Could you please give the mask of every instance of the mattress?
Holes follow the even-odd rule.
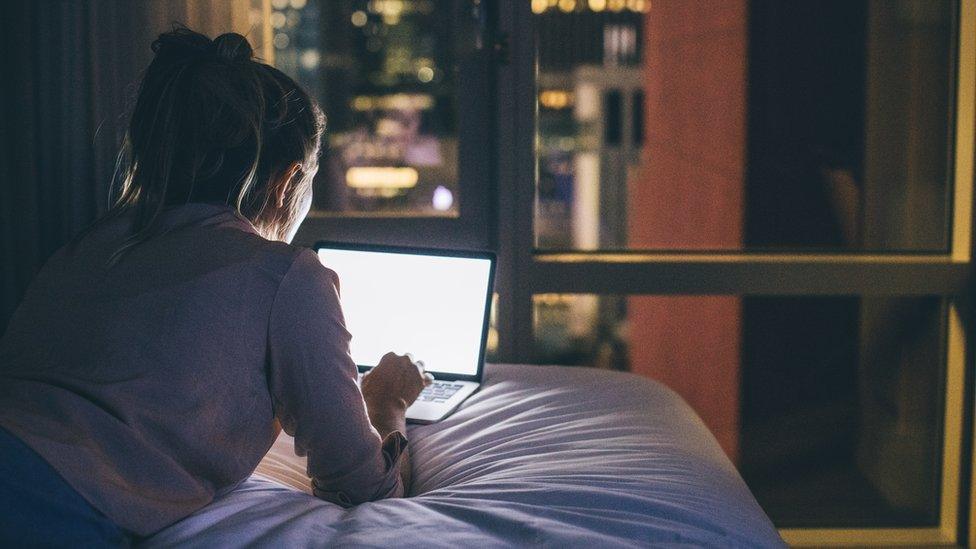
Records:
[[[260,547],[637,547],[658,546],[785,547],[783,541],[707,428],[680,396],[656,382],[630,374],[581,368],[498,364],[486,366],[485,384],[456,413],[438,424],[410,427],[408,433],[414,476],[410,497],[372,502],[346,509],[310,496],[304,460],[294,455],[290,438],[283,434],[250,479],[202,510],[146,540],[147,547],[255,546]]]

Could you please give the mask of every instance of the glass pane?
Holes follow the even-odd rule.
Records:
[[[537,38],[538,86],[536,244],[540,249],[682,249],[713,250],[778,249],[875,251],[948,249],[949,167],[953,79],[953,29],[958,3],[950,0],[730,0],[719,2],[679,0],[531,0]]]
[[[457,68],[464,51],[464,39],[473,35],[460,27],[462,2],[436,2],[429,0],[272,0],[270,23],[274,30],[275,66],[304,84],[319,100],[329,120],[320,167],[314,186],[314,209],[335,214],[367,215],[456,216],[458,212]]]
[[[534,296],[536,361],[632,371],[658,380],[677,391],[694,407],[738,467],[757,498],[778,527],[917,527],[938,525],[944,391],[945,307],[939,297],[847,297],[613,296],[548,294]]]

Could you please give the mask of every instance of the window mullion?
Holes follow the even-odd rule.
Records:
[[[748,254],[737,255],[723,254],[643,254],[637,258],[625,255],[543,254],[535,256],[531,266],[531,293],[570,293],[696,295],[956,295],[965,293],[972,269],[968,262],[953,260],[947,256],[824,256],[820,257]]]
[[[499,7],[497,49],[504,55],[506,49],[508,59],[499,59],[497,107],[499,132],[497,145],[498,159],[498,245],[499,259],[496,286],[499,295],[497,316],[499,334],[498,361],[528,362],[532,359],[533,325],[532,289],[530,283],[532,252],[534,245],[534,215],[536,168],[535,155],[535,76],[535,49],[530,4],[524,1],[502,0]]]

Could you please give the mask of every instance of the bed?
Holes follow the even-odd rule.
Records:
[[[283,434],[250,479],[195,514],[153,536],[142,545],[149,547],[209,547],[218,546],[301,547],[339,546],[346,547],[638,547],[655,546],[784,547],[783,541],[709,431],[681,398],[658,383],[630,374],[581,368],[488,364],[484,386],[455,413],[440,423],[408,428],[415,475],[411,497],[363,504],[348,510],[310,496],[303,460],[293,455],[290,438]]]

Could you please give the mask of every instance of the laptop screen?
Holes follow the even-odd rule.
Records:
[[[415,359],[423,361],[427,370],[433,374],[476,375],[480,364],[493,261],[487,257],[453,257],[413,253],[321,247],[317,249],[320,261],[338,274],[341,303],[347,327],[352,335],[351,354],[358,366],[375,366],[383,355],[390,351],[400,354],[411,353]]]

